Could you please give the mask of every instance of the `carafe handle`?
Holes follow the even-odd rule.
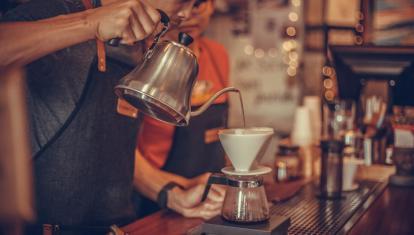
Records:
[[[205,199],[206,199],[212,184],[214,184],[227,185],[228,183],[226,176],[222,173],[212,173],[209,178],[207,182],[207,184],[204,191],[201,201],[205,201]]]
[[[238,89],[234,87],[228,87],[221,90],[216,93],[205,103],[199,108],[196,110],[191,112],[190,114],[192,117],[201,115],[204,111],[206,111],[213,102],[220,96],[225,93],[230,92],[239,92],[239,89]]]

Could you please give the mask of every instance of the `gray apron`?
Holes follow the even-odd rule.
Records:
[[[48,143],[37,153],[34,161],[37,219],[37,224],[55,224],[69,227],[74,226],[100,226],[104,227],[114,224],[126,224],[136,218],[131,201],[134,160],[134,153],[138,124],[138,120],[123,116],[116,112],[117,99],[113,92],[113,88],[121,77],[131,69],[119,64],[114,61],[108,60],[107,73],[101,73],[96,70],[97,66],[93,64],[84,89],[78,104],[66,123]],[[62,232],[58,234],[96,234],[92,231],[86,231],[79,230],[75,231]],[[29,230],[27,234],[36,234],[35,230]]]

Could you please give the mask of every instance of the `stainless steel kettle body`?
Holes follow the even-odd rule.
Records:
[[[118,97],[126,101],[140,111],[154,118],[173,125],[180,126],[184,126],[189,124],[190,117],[199,115],[205,111],[215,99],[224,93],[229,92],[239,92],[237,88],[229,87],[225,88],[219,91],[210,98],[207,102],[194,112],[191,112],[191,106],[190,102],[192,90],[198,74],[198,65],[196,56],[187,46],[191,44],[193,40],[190,35],[182,32],[179,33],[179,43],[171,41],[158,41],[168,31],[170,24],[170,20],[166,13],[160,10],[159,11],[163,28],[159,33],[155,35],[153,44],[145,54],[143,63],[121,79],[119,83],[115,88],[115,92]],[[110,45],[116,46],[121,39],[114,39]]]
[[[182,44],[171,41],[163,41],[155,44],[146,54],[143,63],[123,78],[115,88],[115,92],[117,96],[125,100],[140,111],[149,115],[157,119],[174,125],[181,126],[188,125],[190,117],[190,102],[192,89],[198,74],[198,64],[196,56],[189,48]]]

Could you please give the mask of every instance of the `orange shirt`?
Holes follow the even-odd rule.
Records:
[[[229,82],[229,65],[228,54],[223,46],[213,41],[203,37],[204,38],[199,39],[198,46],[200,52],[198,56],[199,70],[197,81],[198,85],[193,89],[192,106],[198,106],[205,102],[211,95],[227,86]],[[156,167],[161,168],[165,163],[172,145],[175,127],[164,123],[147,116],[145,116],[141,125],[137,140],[137,147],[145,158]],[[223,95],[214,102],[217,103],[223,103],[227,101],[227,95]]]

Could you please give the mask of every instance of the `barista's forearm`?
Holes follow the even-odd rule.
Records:
[[[96,34],[96,25],[92,25],[88,20],[89,11],[82,12],[54,17],[49,19],[31,22],[22,22],[4,23],[0,24],[0,68],[11,66],[23,66],[41,57],[58,50],[89,40],[94,39]]]
[[[191,186],[191,182],[187,179],[178,175],[172,174],[168,172],[159,169],[155,167],[146,159],[137,150],[136,153],[134,175],[134,185],[138,190],[141,193],[152,200],[156,200],[159,192],[166,184],[172,181],[177,183],[186,188]]]

